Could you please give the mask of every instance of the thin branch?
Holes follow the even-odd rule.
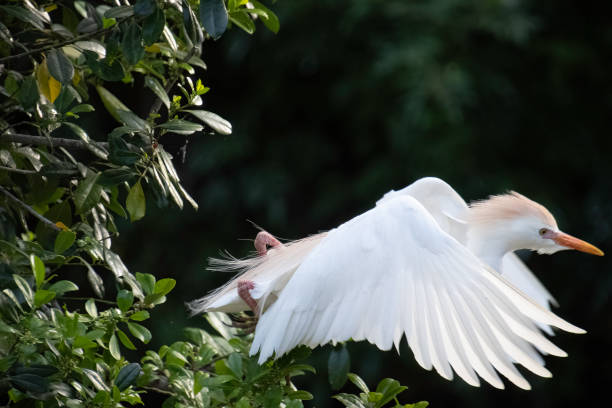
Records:
[[[81,140],[40,136],[15,133],[11,134],[4,133],[6,134],[0,134],[0,142],[5,141],[51,147],[61,147],[84,150],[89,150],[88,143]],[[109,143],[105,142],[90,142],[97,146],[109,150]],[[138,153],[140,152],[140,148],[136,145],[128,144],[129,150]],[[142,148],[142,149],[149,154],[152,152],[152,147],[147,146]]]
[[[0,170],[3,170],[15,173],[22,174],[35,174],[38,173],[34,170],[30,170],[13,168],[4,166],[0,166]]]
[[[11,55],[6,57],[0,58],[0,64],[11,60],[20,58],[35,54],[41,53],[49,50],[58,48],[75,43],[75,42],[90,38],[104,33],[110,31],[118,26],[122,22],[134,17],[135,16],[129,16],[119,21],[114,25],[110,27],[104,28],[91,33],[87,33],[62,42],[51,44],[51,45],[28,51],[19,54]]]
[[[154,387],[150,386],[142,386],[142,388],[152,391],[157,392],[163,394],[174,396],[174,393],[173,393],[169,391]]]
[[[41,215],[37,212],[31,207],[22,201],[20,200],[7,190],[4,187],[0,186],[0,192],[4,193],[7,197],[24,209],[30,213],[35,217],[52,229],[58,231],[62,230],[51,221]]]
[[[61,138],[55,138],[40,136],[21,134],[5,134],[0,134],[0,141],[16,142],[21,143],[39,145],[50,147],[59,147],[59,146],[76,149],[88,150],[88,144],[85,142],[80,140]],[[108,143],[100,142],[101,147],[108,148]]]
[[[82,301],[82,300],[86,301],[90,299],[92,299],[96,302],[112,305],[117,305],[117,303],[116,302],[102,299],[83,297],[74,297],[60,296],[62,297],[58,297],[58,299],[63,300],[75,300]]]

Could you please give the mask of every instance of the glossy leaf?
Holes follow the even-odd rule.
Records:
[[[120,310],[125,313],[128,309],[132,306],[134,299],[133,293],[129,290],[121,289],[118,293],[116,298],[117,304]]]
[[[74,67],[72,63],[65,55],[61,49],[52,49],[46,53],[46,59],[47,65],[50,75],[63,84],[70,84],[74,75]]]
[[[176,283],[175,279],[169,278],[165,278],[160,280],[155,283],[154,294],[162,295],[163,296],[167,294],[175,287]]]
[[[220,134],[224,135],[228,135],[232,133],[232,126],[230,122],[224,119],[215,113],[203,110],[184,110],[183,112],[190,113],[201,121],[209,126],[215,131]]]
[[[342,346],[339,350],[335,349],[330,352],[328,363],[328,368],[329,382],[332,388],[336,390],[341,388],[345,384],[350,367],[350,356],[345,346]]]
[[[145,85],[154,92],[157,97],[161,100],[164,105],[168,110],[170,107],[170,101],[168,96],[165,90],[161,84],[154,78],[150,76],[145,76]]]
[[[146,344],[147,343],[151,340],[152,336],[150,331],[145,327],[139,324],[127,322],[127,325],[130,332],[133,336],[141,341]]]
[[[124,332],[118,329],[117,328],[116,333],[119,339],[124,346],[130,350],[136,350],[136,348],[132,341],[129,338]]]
[[[134,6],[134,13],[138,16],[147,16],[151,14],[155,11],[156,7],[156,5],[155,0],[137,0]]]
[[[112,334],[109,343],[109,351],[111,355],[115,360],[120,360],[121,356],[118,339],[117,340],[116,334]]]
[[[150,274],[146,273],[139,273],[138,271],[135,275],[136,279],[140,284],[142,287],[145,294],[148,295],[153,294],[155,287],[156,280],[154,276]]]
[[[76,234],[72,231],[60,231],[57,236],[55,240],[54,247],[54,252],[61,254],[63,253],[72,246],[76,239]]]
[[[140,375],[141,369],[140,365],[137,363],[131,363],[121,368],[114,382],[114,383],[120,391],[123,391],[129,387],[138,377]]]
[[[140,182],[136,182],[131,188],[127,197],[126,202],[126,208],[130,216],[130,220],[133,222],[138,220],[144,217],[146,210],[146,201],[143,189]]]
[[[136,312],[129,316],[130,319],[136,321],[142,321],[147,320],[150,316],[148,311],[142,310],[140,310]]]
[[[277,16],[273,11],[266,7],[260,2],[255,0],[250,0],[250,3],[252,3],[255,9],[261,10],[265,12],[265,15],[258,14],[264,25],[271,31],[276,34],[277,34],[280,28],[280,22]]]
[[[243,30],[249,34],[253,34],[255,30],[255,24],[246,10],[240,8],[240,10],[233,12],[229,16],[230,20],[239,27]]]
[[[76,209],[76,214],[85,214],[98,203],[103,188],[98,183],[97,185],[98,174],[92,172],[83,180],[79,184],[74,193],[74,201]]]
[[[34,304],[37,308],[49,302],[55,298],[56,294],[55,292],[50,290],[39,289],[35,292],[34,299]]]
[[[31,254],[30,257],[30,265],[35,278],[37,288],[41,287],[44,281],[45,277],[45,267],[42,261],[37,255]]]
[[[384,378],[378,385],[375,392],[383,394],[380,400],[375,403],[375,408],[380,408],[393,399],[400,393],[408,388],[405,386],[401,386],[397,380],[389,378]]]
[[[142,42],[142,33],[139,26],[134,23],[127,25],[123,35],[122,47],[123,53],[129,63],[133,65],[137,63],[144,55],[145,51]]]
[[[145,19],[143,23],[142,36],[143,41],[145,45],[149,46],[153,44],[158,41],[164,29],[165,23],[166,22],[164,13],[160,8],[156,8],[154,12],[147,17]]]
[[[158,125],[158,127],[165,129],[170,132],[188,135],[202,130],[203,126],[196,123],[190,122],[185,120],[177,119],[173,119],[165,123]]]
[[[79,289],[77,285],[71,281],[67,280],[61,280],[54,283],[48,288],[49,290],[54,292],[58,295],[62,295],[63,293],[71,291],[75,291]]]
[[[91,317],[96,318],[98,317],[98,313],[96,304],[94,299],[90,298],[85,303],[85,309],[86,311]]]
[[[25,77],[20,86],[16,96],[23,108],[27,110],[33,107],[38,101],[39,97],[39,93],[36,80],[33,75]]]
[[[25,300],[27,304],[31,307],[33,306],[34,295],[31,288],[25,279],[18,275],[14,273],[13,278],[15,283],[23,295]]]
[[[225,32],[228,22],[228,15],[223,0],[200,0],[200,9],[199,16],[201,24],[209,35],[216,40]]]

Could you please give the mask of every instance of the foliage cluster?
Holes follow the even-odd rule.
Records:
[[[251,337],[228,327],[226,315],[211,314],[206,318],[219,335],[195,328],[184,329],[186,339],[151,351],[144,346],[153,338],[145,323],[158,305],[163,304],[177,282],[171,278],[159,279],[148,273],[131,273],[112,244],[124,219],[134,222],[144,218],[148,205],[183,207],[185,202],[197,209],[197,204],[182,185],[171,156],[163,147],[170,135],[231,134],[231,123],[202,107],[208,88],[196,74],[207,67],[201,57],[203,40],[218,39],[231,24],[252,35],[259,20],[275,34],[279,28],[278,17],[270,10],[255,0],[152,1],[37,1],[11,1],[0,6],[4,16],[0,25],[0,281],[0,391],[9,406],[112,407],[142,403],[142,393],[153,392],[166,396],[164,406],[193,407],[299,407],[313,395],[295,388],[290,379],[315,369],[301,362],[310,352],[302,348],[261,366],[248,353]],[[121,86],[136,88],[143,84],[154,97],[145,117],[136,113],[111,91]],[[367,391],[361,406],[379,408],[404,389],[392,379],[372,392]],[[108,134],[100,135],[95,122],[101,118],[103,109],[118,123]],[[341,372],[334,375],[341,384],[346,380],[348,366],[341,364]],[[346,393],[337,398],[349,406],[356,404]]]

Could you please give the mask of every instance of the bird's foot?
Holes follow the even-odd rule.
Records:
[[[254,245],[257,251],[260,256],[266,255],[268,250],[268,246],[273,248],[275,247],[282,246],[281,242],[279,241],[272,235],[266,231],[260,231],[257,235],[255,240]]]
[[[258,318],[254,316],[250,316],[243,313],[239,315],[235,314],[230,315],[231,323],[226,325],[233,328],[242,329],[245,333],[249,334],[255,331],[258,320]]]

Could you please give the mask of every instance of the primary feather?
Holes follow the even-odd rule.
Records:
[[[224,287],[189,305],[194,313],[211,310],[234,312],[247,309],[247,305],[237,294],[237,279],[247,279],[256,283],[252,295],[258,302],[261,314],[250,353],[259,355],[260,364],[272,356],[279,357],[298,345],[315,346],[349,340],[366,340],[387,351],[405,336],[417,362],[425,369],[433,368],[445,378],[452,379],[453,371],[470,385],[478,386],[480,377],[495,387],[504,388],[498,372],[520,388],[529,389],[529,384],[513,365],[520,364],[537,375],[550,377],[539,352],[560,356],[566,354],[543,336],[538,327],[550,332],[550,325],[576,334],[584,332],[547,310],[552,297],[514,253],[505,254],[496,271],[469,248],[471,210],[459,195],[442,180],[426,177],[401,190],[390,192],[377,203],[376,207],[330,231],[275,248],[262,257],[216,261],[213,267],[222,270],[236,270],[241,273]]]

